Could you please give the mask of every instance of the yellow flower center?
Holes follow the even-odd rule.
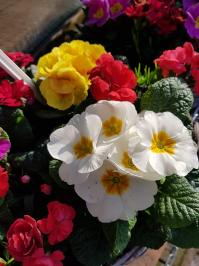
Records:
[[[93,145],[92,140],[88,137],[86,137],[82,136],[80,140],[75,144],[73,146],[73,150],[75,155],[77,159],[81,159],[85,157],[93,152]]]
[[[121,11],[123,7],[120,3],[115,3],[110,9],[112,14],[115,14]]]
[[[176,141],[169,136],[166,132],[162,131],[161,131],[156,134],[153,134],[151,146],[151,150],[155,153],[167,153],[171,155],[173,155],[174,154]]]
[[[195,28],[199,29],[199,15],[196,19],[195,24]]]
[[[113,116],[110,119],[106,120],[103,124],[103,135],[105,135],[107,137],[113,137],[111,136],[119,135],[122,129],[123,121]]]
[[[127,191],[130,185],[130,181],[128,176],[114,171],[115,170],[107,170],[107,172],[101,178],[101,182],[107,194],[114,195],[121,195]]]
[[[99,19],[100,19],[104,16],[104,12],[102,8],[100,8],[100,10],[99,8],[95,14],[94,13],[94,18]]]
[[[134,164],[132,161],[132,159],[129,155],[128,152],[124,152],[123,154],[122,161],[122,165],[125,167],[130,169],[134,171],[139,171],[139,170]]]

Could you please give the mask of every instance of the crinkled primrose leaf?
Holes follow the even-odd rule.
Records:
[[[155,198],[154,209],[155,207],[155,214],[161,223],[168,226],[172,228],[179,228],[187,226],[195,222],[199,217],[199,194],[189,183],[185,177],[175,176],[177,175],[173,175],[166,178],[166,180],[162,186],[161,185],[159,191]]]
[[[151,110],[155,112],[161,112],[170,111],[182,120],[182,121],[187,123],[188,118],[190,118],[190,111],[193,104],[193,95],[191,90],[188,86],[183,80],[176,77],[170,77],[161,80],[151,85],[143,96],[141,100],[141,110]]]

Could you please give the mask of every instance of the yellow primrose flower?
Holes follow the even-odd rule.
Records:
[[[80,103],[86,99],[89,85],[89,81],[81,75],[79,73],[76,69],[70,66],[61,66],[57,63],[56,69],[54,68],[49,77],[43,80],[40,85],[40,90],[42,95],[46,100],[48,105],[57,109],[62,110],[66,110],[74,104],[76,105]]]
[[[41,93],[46,100],[48,105],[57,109],[61,110],[65,110],[74,104],[76,105],[80,103],[86,99],[88,90],[90,83],[88,76],[88,72],[94,67],[96,66],[96,62],[99,57],[106,52],[103,46],[90,43],[78,40],[75,40],[69,43],[64,43],[58,47],[53,48],[51,52],[41,57],[38,62],[37,68],[37,72],[35,76],[36,79],[42,79],[41,83],[40,88]]]

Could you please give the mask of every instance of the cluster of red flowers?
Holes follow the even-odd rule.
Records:
[[[130,6],[126,9],[126,12],[127,16],[135,18],[140,18],[144,17],[148,20],[150,24],[155,26],[160,34],[167,34],[172,32],[176,30],[178,24],[183,22],[184,21],[182,9],[176,6],[176,1],[174,0],[169,1],[167,0],[137,0]]]
[[[8,106],[13,107],[20,107],[25,105],[26,103],[31,104],[34,102],[34,95],[32,91],[29,86],[25,84],[22,80],[18,80],[11,83],[7,80],[3,80],[0,85],[0,105]]]
[[[128,101],[134,103],[137,98],[135,91],[133,89],[136,87],[137,83],[136,77],[133,71],[128,68],[129,67],[119,60],[115,60],[112,55],[107,53],[102,55],[97,62],[97,66],[91,70],[90,74],[91,86],[91,92],[93,96],[97,101],[102,100]]]
[[[9,189],[8,177],[8,173],[7,172],[4,168],[0,166],[0,198],[4,198],[6,195]]]
[[[195,82],[195,92],[198,96],[199,94],[199,53],[195,51],[191,43],[186,42],[183,46],[184,47],[177,47],[176,49],[172,50],[168,50],[164,51],[162,55],[157,59],[156,58],[155,63],[159,66],[162,71],[163,77],[168,77],[171,71],[172,72],[176,74],[176,76],[177,76],[184,73],[189,73],[187,74],[191,75]]]
[[[30,54],[25,54],[21,52],[5,52],[5,54],[21,68],[24,67],[26,67],[35,60],[33,58]],[[0,79],[2,79],[8,77],[8,75],[1,67],[0,69]]]
[[[10,227],[7,233],[7,238],[8,242],[7,247],[8,251],[13,257],[17,261],[22,262],[22,266],[33,266],[37,265],[46,266],[63,266],[62,260],[64,260],[64,254],[60,251],[55,251],[50,254],[45,252],[43,246],[43,242],[42,233],[48,235],[48,240],[49,244],[54,245],[64,240],[69,236],[73,229],[73,221],[72,221],[75,217],[75,210],[71,207],[65,204],[56,201],[48,203],[48,217],[41,220],[37,221],[30,216],[26,215],[25,214],[24,219],[17,219]]]

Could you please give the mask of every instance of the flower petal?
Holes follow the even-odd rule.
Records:
[[[103,200],[95,204],[89,203],[87,202],[86,204],[88,209],[92,216],[97,217],[101,223],[107,223],[115,221],[123,217],[123,207],[122,202],[120,197],[116,197],[110,196],[106,195]]]
[[[135,211],[147,209],[149,207],[154,203],[154,196],[157,192],[157,186],[155,182],[142,180],[141,179],[133,178],[132,181],[131,189],[130,189],[125,193],[122,195],[121,195],[123,203],[123,204],[125,207]]]
[[[69,184],[69,185],[73,185],[80,184],[84,182],[85,182],[88,177],[89,174],[82,174],[77,172],[77,165],[76,167],[77,162],[75,160],[75,162],[69,165],[64,163],[62,163],[61,167],[59,169],[59,175],[62,181],[63,181]]]
[[[102,200],[105,194],[105,192],[101,184],[100,178],[99,178],[103,173],[103,166],[97,174],[96,173],[96,172],[91,173],[88,178],[83,184],[75,185],[75,190],[77,194],[87,202],[90,203],[96,203]]]
[[[72,145],[74,141],[78,138],[79,138],[79,132],[74,126],[70,125],[66,125],[65,127],[58,129],[52,133],[50,137],[50,141],[47,145],[48,150],[52,157],[60,160],[66,163],[70,163],[74,161],[75,159],[75,157],[72,151]]]
[[[113,148],[113,144],[109,144],[105,145],[102,145],[97,147],[92,155],[88,156],[84,159],[82,159],[78,167],[78,172],[81,173],[88,173],[92,172],[96,170],[102,166],[104,161],[108,157],[109,153],[111,153]]]

